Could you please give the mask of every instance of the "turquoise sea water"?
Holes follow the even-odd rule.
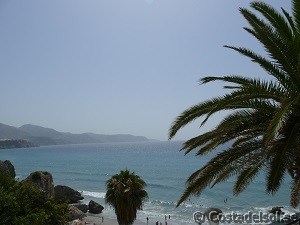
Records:
[[[149,199],[144,208],[138,215],[138,221],[145,222],[145,217],[149,217],[150,224],[154,224],[158,220],[164,222],[165,215],[171,215],[171,220],[168,224],[180,225],[187,224],[196,224],[193,220],[193,211],[203,211],[208,207],[217,207],[226,212],[256,212],[261,211],[266,212],[270,207],[278,205],[285,206],[285,212],[295,212],[299,210],[289,208],[289,182],[287,178],[280,191],[274,196],[270,196],[265,193],[264,178],[261,174],[248,189],[237,198],[232,195],[232,185],[234,180],[230,180],[205,191],[200,197],[194,197],[176,209],[175,204],[184,190],[185,182],[189,175],[203,165],[212,156],[196,157],[192,154],[185,156],[183,152],[179,152],[182,142],[146,142],[144,143],[122,143],[51,146],[35,148],[0,150],[0,160],[11,160],[15,167],[18,178],[24,180],[32,171],[46,171],[51,172],[54,178],[55,185],[60,184],[67,185],[83,193],[86,202],[93,199],[104,205],[105,182],[114,174],[125,168],[134,171],[144,179],[148,185],[147,190],[149,194]],[[106,206],[104,216],[108,218],[115,218],[112,207]],[[226,198],[228,203],[223,203]]]

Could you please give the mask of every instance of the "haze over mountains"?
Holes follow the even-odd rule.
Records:
[[[74,134],[67,132],[60,132],[53,129],[29,124],[24,125],[18,128],[0,123],[0,139],[22,139],[27,140],[31,142],[36,145],[55,145],[72,144],[95,143],[121,142],[140,142],[151,141],[145,137],[141,136],[136,136],[128,134],[123,134],[109,135],[89,133]]]

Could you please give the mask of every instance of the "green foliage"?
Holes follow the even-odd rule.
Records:
[[[67,212],[67,205],[64,203],[54,199],[48,197],[41,191],[37,189],[32,185],[27,183],[20,183],[16,181],[7,174],[0,174],[0,224],[19,225],[19,224],[26,225],[63,225],[67,220],[66,214]]]
[[[242,76],[204,77],[199,81],[203,84],[218,81],[227,83],[224,87],[229,93],[197,104],[186,110],[176,118],[170,129],[169,138],[172,139],[180,129],[199,118],[203,119],[201,125],[205,124],[216,112],[226,111],[230,113],[214,129],[192,138],[184,143],[182,150],[186,153],[196,150],[198,156],[206,154],[222,144],[229,142],[233,143],[231,147],[223,151],[213,158],[203,167],[190,176],[187,182],[187,188],[179,201],[178,205],[188,198],[191,194],[200,195],[205,188],[216,185],[232,176],[236,176],[236,181],[233,187],[233,192],[236,196],[247,187],[260,171],[266,171],[266,192],[273,194],[280,188],[286,174],[290,174],[293,179],[291,186],[291,204],[294,208],[300,204],[300,77],[300,1],[293,0],[293,11],[291,15],[282,8],[282,14],[269,5],[263,2],[252,2],[250,6],[256,13],[241,7],[240,12],[250,25],[244,29],[261,43],[266,52],[265,56],[257,54],[250,49],[240,47],[224,46],[241,54],[260,66],[269,75],[268,79],[248,78]],[[262,20],[258,15],[262,16]]]
[[[120,173],[115,175],[105,183],[107,183],[107,192],[105,198],[106,203],[110,204],[115,210],[115,211],[119,225],[131,225],[135,221],[136,217],[137,210],[142,210],[143,202],[148,198],[148,194],[145,190],[146,184],[140,177],[131,172],[126,169],[125,171],[121,171]]]

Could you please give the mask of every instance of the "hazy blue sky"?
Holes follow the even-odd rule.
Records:
[[[228,1],[212,0],[53,0],[49,1],[39,0],[0,0],[0,99],[1,103],[0,122],[15,126],[30,123],[76,133],[89,132],[110,134],[127,133],[165,140],[171,123],[178,114],[188,107],[203,100],[222,93],[221,84],[200,86],[196,83],[198,79],[207,75],[241,74],[252,76],[264,76],[264,72],[245,58],[232,51],[221,47],[225,44],[249,47],[261,51],[261,46],[241,28],[247,24],[237,10],[239,6],[248,7],[250,1],[232,0]],[[176,138],[183,139],[191,137],[212,127],[220,115],[200,131],[197,123],[180,132]],[[290,11],[290,0],[269,1],[276,8],[282,6]]]

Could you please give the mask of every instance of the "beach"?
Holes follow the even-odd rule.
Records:
[[[102,222],[102,219],[98,217],[89,215],[88,216],[80,220],[79,219],[68,223],[70,225],[118,225],[117,221],[115,220],[109,219]]]
[[[87,217],[83,218],[81,221],[77,220],[69,224],[72,225],[80,225],[84,224],[89,225],[118,225],[117,219],[105,218],[104,218],[102,223],[102,216],[90,214],[87,214]],[[143,223],[139,221],[135,221],[134,224],[135,225],[146,225],[146,223]],[[151,223],[149,221],[149,224],[155,224],[155,222]]]

